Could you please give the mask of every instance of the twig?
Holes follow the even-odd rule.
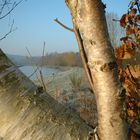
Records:
[[[32,58],[32,56],[28,48],[26,46],[26,49],[30,57]],[[39,78],[38,77],[37,73],[35,72],[36,76],[36,77],[40,83],[41,85],[41,82]],[[35,70],[36,72],[36,69],[33,65],[34,72]],[[38,65],[37,68],[38,69],[39,69]]]
[[[22,1],[23,1],[25,0],[20,0],[18,3],[14,2],[12,8],[4,15],[0,17],[0,20],[4,18],[10,14]]]
[[[45,53],[45,41],[43,45],[42,57],[41,68],[43,65]]]
[[[38,68],[39,67],[37,67],[32,74],[27,77],[29,78],[31,77],[37,72]]]
[[[36,77],[40,83],[43,87],[43,88],[46,92],[46,88],[43,76],[42,71],[43,59],[45,51],[45,41],[44,43],[42,56],[42,60],[41,69],[39,71],[40,79],[37,74],[36,75]],[[40,68],[39,67],[38,65],[36,69],[33,67],[34,68],[34,72],[28,77],[31,77],[34,73],[35,75],[36,71]],[[26,46],[26,49],[30,57],[32,58],[32,56],[30,52]]]
[[[80,54],[83,64],[85,70],[89,81],[90,85],[92,89],[92,91],[94,91],[93,84],[93,82],[90,69],[89,70],[88,62],[85,50],[84,49],[83,41],[80,34],[79,30],[75,27],[74,28],[74,32],[78,43]]]
[[[30,57],[32,58],[32,56],[28,48],[26,46],[26,49]]]
[[[42,84],[43,87],[46,92],[46,89],[45,82],[43,77],[42,70],[44,60],[45,50],[45,42],[44,42],[42,54],[42,61],[40,73],[40,77]]]
[[[39,72],[40,72],[40,76],[42,84],[43,87],[46,92],[46,88],[43,76],[41,69]]]
[[[9,33],[8,31],[4,36],[0,38],[0,42],[1,41],[6,38],[9,34],[15,31],[17,29],[13,29],[14,21],[14,19],[11,25],[11,29],[10,27]]]
[[[55,20],[54,18],[54,21],[64,28],[72,32],[74,32],[74,30],[73,29],[68,27],[61,22],[56,18]]]
[[[121,21],[117,19],[112,19],[112,21],[119,22]]]
[[[47,84],[50,84],[55,78],[54,72],[52,75],[52,80],[51,78],[48,82],[47,80]]]
[[[7,1],[3,1],[5,2],[3,3],[1,8],[0,11],[0,15],[1,15],[3,11],[5,6],[7,5]]]
[[[89,70],[88,62],[86,54],[83,43],[83,41],[80,34],[79,30],[74,26],[74,28],[72,29],[68,27],[61,22],[56,18],[54,21],[56,22],[64,28],[72,32],[74,32],[75,36],[77,40],[80,53],[80,54],[84,68],[88,78],[90,85],[92,89],[92,91],[94,91],[93,84],[93,82],[90,69]]]

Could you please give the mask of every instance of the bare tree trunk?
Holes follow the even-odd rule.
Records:
[[[67,4],[71,12],[73,22],[76,27],[80,31],[83,41],[84,47],[86,48],[88,60],[88,65],[91,71],[92,75],[94,89],[96,98],[98,113],[98,133],[101,140],[127,140],[127,129],[125,125],[125,123],[121,118],[121,113],[123,110],[123,98],[120,96],[123,96],[123,90],[118,78],[117,67],[114,54],[112,45],[111,45],[107,29],[106,21],[105,16],[104,6],[101,0],[66,0],[66,4]]]
[[[39,90],[28,78],[23,75],[11,61],[6,57],[4,53],[0,49],[0,139],[3,140],[80,140],[86,140],[90,138],[90,133],[92,130],[78,115],[71,112],[62,105],[55,100],[48,94]]]

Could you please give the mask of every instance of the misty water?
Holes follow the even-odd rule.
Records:
[[[49,76],[53,76],[55,74],[59,72],[59,70],[57,69],[50,68],[46,67],[42,67],[30,66],[23,66],[19,68],[24,74],[32,80],[36,80],[38,74],[39,77],[40,73],[40,69],[41,70],[43,77],[46,78]]]

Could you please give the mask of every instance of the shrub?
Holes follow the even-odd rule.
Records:
[[[82,76],[75,72],[70,75],[69,76],[70,81],[71,85],[74,90],[79,90],[81,86],[82,82]]]

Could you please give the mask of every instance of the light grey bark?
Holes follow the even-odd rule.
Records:
[[[42,93],[38,92],[37,88],[24,74],[20,72],[14,64],[6,57],[4,53],[0,49],[0,139],[5,140],[88,140],[90,136],[89,135],[90,132],[93,131],[78,115],[79,114],[74,114],[67,109],[62,105],[55,100],[47,93]]]
[[[127,140],[127,129],[124,122],[121,117],[121,113],[123,110],[123,100],[121,97],[123,93],[123,90],[118,78],[117,67],[114,54],[112,45],[111,45],[107,29],[107,26],[105,16],[104,6],[101,0],[66,0],[66,4],[67,4],[71,12],[73,22],[76,27],[80,31],[83,41],[84,46],[87,50],[88,64],[92,74],[93,84],[96,98],[98,113],[98,133],[101,140]]]

